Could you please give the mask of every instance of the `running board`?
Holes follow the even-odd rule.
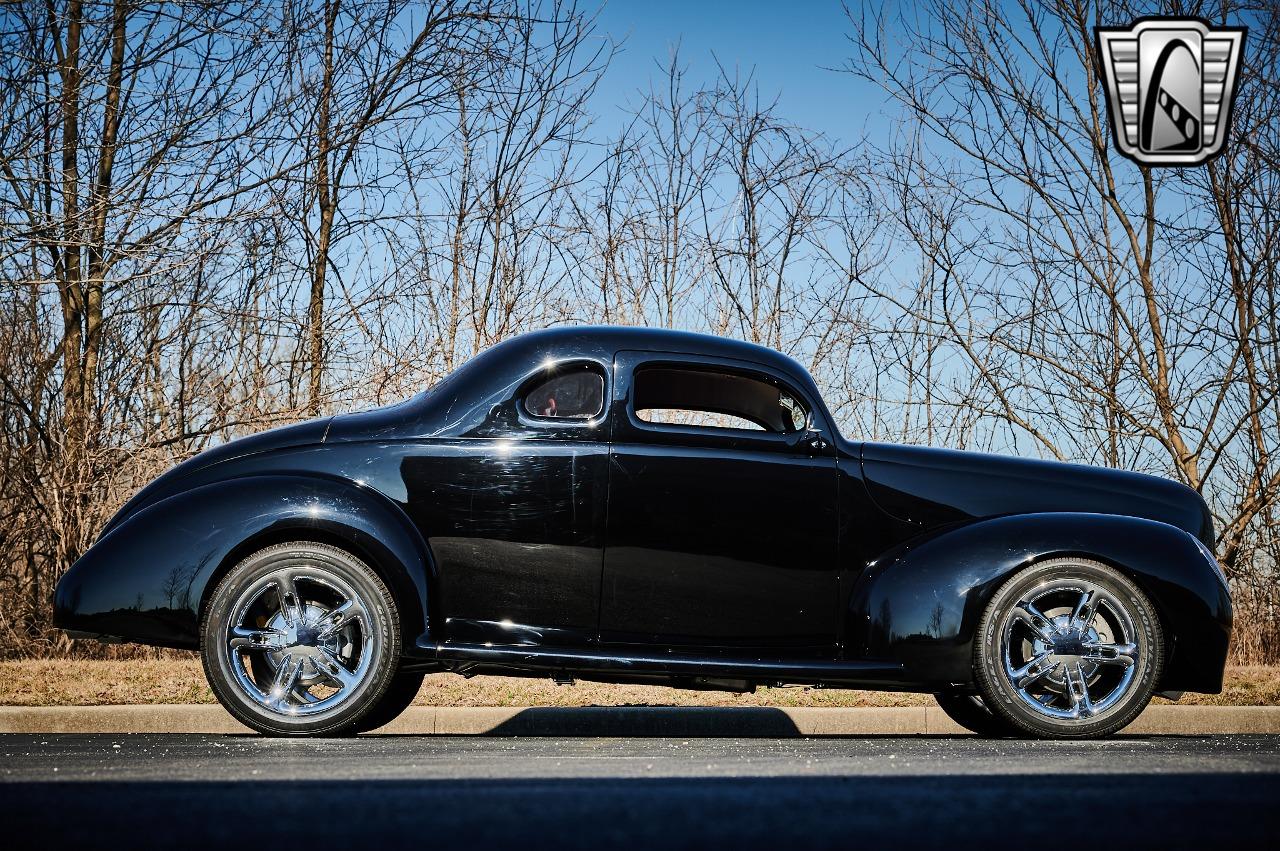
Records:
[[[744,658],[671,654],[643,654],[534,646],[495,646],[483,644],[447,643],[419,647],[432,655],[437,663],[449,668],[497,668],[556,673],[626,677],[650,676],[738,678],[767,683],[827,685],[832,684],[897,684],[902,680],[902,665],[896,662],[856,660],[850,661]]]

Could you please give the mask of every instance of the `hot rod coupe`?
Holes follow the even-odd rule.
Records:
[[[1214,524],[1202,498],[1179,483],[1129,472],[949,450],[853,441],[840,436],[811,376],[795,361],[767,348],[717,337],[650,329],[565,327],[513,338],[482,353],[424,393],[394,406],[305,422],[218,445],[171,469],[133,496],[56,587],[55,623],[76,635],[200,650],[211,687],[228,712],[252,728],[273,735],[335,735],[371,730],[391,720],[411,702],[426,672],[489,673],[744,691],[780,684],[931,692],[951,718],[979,734],[1074,738],[1109,735],[1131,722],[1156,692],[1220,691],[1232,619],[1227,583],[1212,553]]]

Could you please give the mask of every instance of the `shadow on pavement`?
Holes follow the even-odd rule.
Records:
[[[515,710],[479,708],[472,717],[449,718],[441,729],[423,729],[422,719],[401,719],[372,733],[378,736],[436,735],[441,736],[667,738],[861,738],[870,736],[965,737],[972,735],[959,730],[925,734],[920,723],[903,724],[902,720],[880,716],[861,718],[854,725],[846,718],[827,719],[808,717],[800,727],[786,709],[763,707],[645,706],[537,707]]]
[[[644,737],[760,737],[779,738],[798,737],[803,734],[786,713],[776,708],[758,707],[719,708],[715,707],[536,707],[523,710],[510,719],[489,730],[485,735],[502,736]]]

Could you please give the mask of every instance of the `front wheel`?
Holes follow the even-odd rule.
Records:
[[[1113,734],[1133,721],[1149,702],[1160,676],[1164,653],[1162,631],[1153,605],[1131,581],[1109,566],[1082,558],[1061,558],[1037,564],[1013,576],[996,593],[981,618],[975,648],[975,679],[984,705],[997,717],[1023,733],[1043,738],[1093,738]]]
[[[396,606],[386,586],[374,571],[347,551],[315,542],[295,542],[271,546],[245,558],[219,582],[208,605],[201,627],[202,661],[212,691],[225,708],[242,723],[267,735],[309,736],[350,734],[361,728],[361,722],[380,706],[394,680],[400,641]]]

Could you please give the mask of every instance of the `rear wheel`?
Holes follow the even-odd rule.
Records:
[[[1017,734],[1018,730],[994,714],[988,709],[980,696],[974,694],[954,693],[938,693],[934,695],[939,706],[952,721],[977,735],[985,737],[1006,737]]]
[[[222,705],[241,722],[267,735],[339,735],[355,732],[382,702],[394,679],[400,642],[396,607],[388,589],[375,572],[351,554],[332,546],[311,542],[296,542],[271,546],[245,558],[221,580],[210,599],[201,628],[202,659],[209,684]]]
[[[986,707],[998,718],[1026,734],[1047,738],[1089,738],[1110,735],[1128,725],[1148,704],[1161,672],[1164,651],[1161,627],[1153,605],[1133,583],[1111,567],[1088,559],[1062,558],[1040,563],[1015,575],[998,590],[981,618],[975,649],[975,672],[979,693]]]

